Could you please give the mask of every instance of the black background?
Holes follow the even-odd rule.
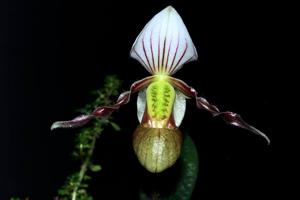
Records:
[[[247,197],[268,199],[280,194],[289,195],[284,189],[289,177],[285,171],[286,157],[282,150],[287,148],[279,128],[280,109],[278,95],[285,96],[278,81],[283,75],[278,73],[284,60],[283,35],[285,10],[281,5],[262,1],[240,2],[227,1],[222,3],[201,1],[197,3],[185,1],[143,1],[122,3],[103,1],[37,1],[13,0],[2,2],[0,15],[1,25],[0,62],[1,132],[0,199],[8,199],[12,196],[27,197],[34,199],[52,199],[69,174],[79,166],[71,157],[76,130],[62,130],[50,132],[50,124],[57,120],[71,119],[77,114],[74,110],[93,100],[90,91],[100,88],[106,74],[116,74],[123,80],[122,91],[128,90],[131,83],[148,75],[147,71],[137,62],[129,57],[130,48],[137,35],[153,15],[169,5],[173,5],[183,19],[190,33],[199,54],[199,60],[186,65],[175,75],[194,87],[203,96],[223,110],[231,110],[239,113],[249,122],[266,133],[271,138],[271,145],[267,146],[263,139],[244,130],[228,126],[219,119],[213,119],[208,113],[196,109],[193,101],[188,102],[187,111],[181,129],[191,135],[197,145],[200,162],[199,175],[193,199],[214,199],[218,197],[236,199],[243,199]],[[95,176],[91,186],[91,193],[98,199],[134,199],[141,178],[145,172],[137,162],[131,146],[131,135],[138,123],[135,111],[135,96],[130,103],[114,114],[123,131],[115,133],[108,128],[98,141],[94,159],[102,165],[103,170]]]

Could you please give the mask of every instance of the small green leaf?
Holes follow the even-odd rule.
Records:
[[[90,165],[90,170],[93,172],[97,172],[101,170],[101,166],[99,165]]]
[[[113,128],[115,131],[120,131],[121,129],[119,125],[113,122],[110,122],[110,124]]]
[[[82,188],[88,188],[88,184],[82,183],[81,183],[80,187]],[[85,189],[81,189],[83,190]],[[78,189],[78,191],[79,191],[79,190]]]
[[[83,180],[87,181],[85,180],[91,180],[92,178],[90,176],[86,175],[83,177]]]

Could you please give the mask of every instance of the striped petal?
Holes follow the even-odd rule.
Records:
[[[188,31],[181,18],[174,8],[169,6],[154,16],[147,24],[137,38],[132,47],[130,54],[133,58],[137,60],[152,74],[161,74],[172,75],[182,67],[182,65],[190,61],[197,59],[198,55]]]

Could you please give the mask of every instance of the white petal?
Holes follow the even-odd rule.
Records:
[[[176,96],[173,109],[173,114],[175,123],[177,127],[179,127],[184,117],[186,108],[186,99],[185,97],[180,91],[176,90]]]
[[[143,90],[138,93],[137,104],[137,114],[139,122],[141,123],[145,110],[146,102],[146,89]]]
[[[188,31],[181,18],[174,8],[169,6],[154,16],[147,24],[139,35],[135,41],[133,45],[130,53],[131,57],[135,58],[152,74],[163,74],[172,75],[182,67],[182,65],[190,61],[197,59],[198,55]]]

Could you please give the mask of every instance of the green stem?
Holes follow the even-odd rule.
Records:
[[[77,196],[77,194],[79,187],[80,186],[83,179],[87,171],[88,167],[90,163],[91,157],[92,157],[96,142],[97,136],[97,134],[96,133],[93,137],[90,148],[85,159],[80,168],[79,176],[78,178],[78,182],[76,183],[72,193],[72,200],[76,200]]]
[[[120,129],[117,124],[113,122],[111,117],[100,119],[94,119],[92,124],[91,122],[88,127],[81,129],[75,140],[75,149],[73,154],[76,159],[80,159],[80,166],[78,170],[71,175],[67,177],[65,184],[58,190],[58,194],[62,199],[69,200],[92,200],[93,198],[87,191],[89,185],[87,180],[92,178],[87,175],[88,171],[96,172],[101,170],[101,165],[94,165],[92,161],[92,157],[94,152],[96,140],[101,134],[103,131],[103,127],[107,125],[112,125],[113,129],[117,131]],[[118,94],[118,89],[121,83],[119,79],[114,76],[107,76],[104,82],[104,86],[100,89],[92,93],[98,96],[93,102],[86,105],[78,111],[85,114],[90,113],[99,105],[108,105],[112,104],[110,97]]]

